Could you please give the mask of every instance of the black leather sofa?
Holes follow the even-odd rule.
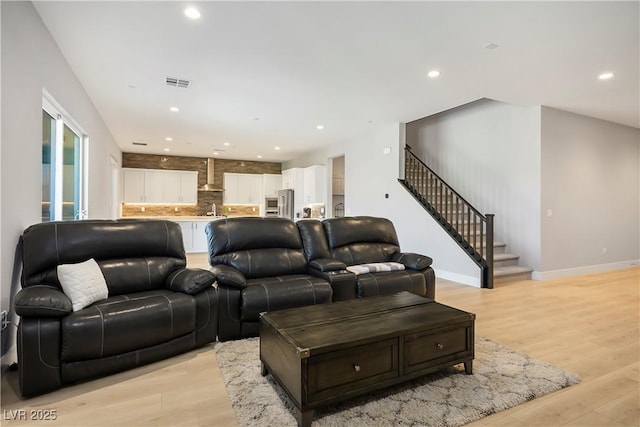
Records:
[[[208,239],[208,247],[210,270],[216,277],[219,295],[219,322],[218,339],[222,341],[257,336],[259,331],[259,317],[261,312],[332,302],[332,288],[328,282],[320,278],[309,275],[301,238],[294,221],[282,218],[241,217],[220,219],[210,222],[205,229]]]
[[[169,357],[216,340],[217,331],[217,291],[213,285],[215,278],[210,271],[187,268],[180,226],[170,221],[132,220],[89,220],[37,224],[26,229],[22,237],[22,289],[15,297],[15,312],[21,317],[18,329],[18,356],[19,384],[22,396],[41,394],[68,384],[121,371]],[[108,288],[108,298],[96,302],[74,312],[70,299],[62,290],[57,271],[57,265],[80,263],[90,258],[96,259]]]
[[[380,295],[387,295],[402,291],[408,291],[435,300],[435,273],[431,267],[432,259],[424,255],[401,252],[396,231],[391,221],[385,218],[359,216],[327,219],[321,222],[312,220],[297,221],[304,244],[309,266],[309,274],[326,279],[333,285],[333,301]],[[351,267],[374,263],[390,263],[403,270],[365,272],[357,275],[344,270]]]
[[[400,252],[396,232],[391,221],[383,218],[361,217],[329,219],[322,222],[315,220],[303,220],[296,222],[282,218],[247,218],[220,219],[210,222],[206,228],[209,250],[209,262],[217,280],[219,296],[219,341],[258,336],[259,317],[262,312],[376,295],[390,294],[404,290],[435,299],[435,276],[431,266],[432,259],[422,255]],[[404,270],[361,274],[357,275],[346,269],[358,264],[396,262],[402,265]]]

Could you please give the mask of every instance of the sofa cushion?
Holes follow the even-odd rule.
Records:
[[[362,264],[350,266],[345,269],[352,272],[357,275],[369,273],[373,273],[387,271],[399,271],[405,269],[405,265],[395,262],[383,262],[377,263]]]
[[[254,322],[259,320],[260,313],[265,312],[331,302],[332,298],[332,289],[329,283],[322,279],[306,275],[290,275],[292,276],[272,277],[248,280],[247,285],[241,292],[241,320],[247,322]]]
[[[196,322],[195,315],[196,311],[194,298],[189,295],[166,290],[154,291],[115,296],[96,303],[89,307],[73,313],[61,320],[62,345],[61,360],[67,362],[85,360],[106,357],[144,348],[171,340],[194,331]]]
[[[97,261],[101,268],[109,289],[109,295],[113,296],[121,294],[126,294],[161,289],[165,288],[166,279],[171,272],[177,269],[185,267],[185,260],[179,258],[169,257],[141,257],[137,258],[119,258]]]
[[[386,243],[355,243],[336,248],[331,251],[332,257],[341,261],[348,265],[352,265],[374,263],[386,262],[390,261],[393,255],[400,251],[398,246]]]
[[[73,311],[78,311],[97,301],[108,298],[108,290],[105,279],[100,268],[94,259],[92,258],[84,262],[72,264],[62,264],[57,266],[57,272],[59,281],[64,292],[72,302]]]
[[[223,264],[233,267],[242,273],[246,279],[306,273],[307,266],[305,257],[302,249],[276,248],[269,248],[267,249],[257,249],[242,251],[231,252],[215,257],[212,265]]]
[[[246,279],[293,274],[305,274],[307,266],[300,235],[294,222],[284,218],[273,218],[242,217],[213,220],[205,228],[208,238],[209,265],[223,264],[233,267],[240,271]]]
[[[161,220],[126,219],[114,221],[110,220],[57,221],[32,225],[25,230],[22,236],[23,275],[22,279],[23,287],[45,283],[60,286],[55,270],[57,265],[82,262],[91,257],[102,267],[101,261],[112,260],[142,259],[156,257],[167,259],[175,259],[175,264],[169,271],[176,267],[186,267],[186,261],[181,229],[177,223]],[[103,271],[111,296],[122,292],[111,289],[112,283],[103,267]],[[164,283],[160,283],[156,288],[161,288]]]

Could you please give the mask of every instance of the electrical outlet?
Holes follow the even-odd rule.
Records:
[[[3,330],[9,325],[8,314],[6,310],[0,313],[0,320],[1,330]]]

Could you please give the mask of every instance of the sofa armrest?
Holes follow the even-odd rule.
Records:
[[[329,258],[318,258],[309,262],[309,266],[313,269],[322,272],[334,271],[345,270],[346,268],[346,264],[338,260],[333,259]]]
[[[167,288],[173,291],[193,295],[198,293],[207,288],[212,286],[216,279],[212,272],[202,269],[180,268],[170,273],[165,282],[166,288]]]
[[[14,307],[17,314],[22,317],[65,317],[73,312],[71,300],[59,289],[53,286],[47,285],[33,285],[25,288],[16,293]]]
[[[219,286],[224,286],[232,288],[241,289],[246,288],[246,279],[242,273],[238,270],[232,267],[222,264],[211,266],[210,271],[215,275],[217,282]]]
[[[412,270],[421,271],[427,268],[431,265],[433,261],[430,257],[419,254],[413,253],[397,253],[392,257],[392,261],[400,263],[404,265],[406,269]]]
[[[356,284],[357,280],[355,274],[345,269],[330,271],[321,271],[312,268],[309,271],[311,275],[325,280],[330,283],[333,292],[332,301],[339,301],[352,299],[356,299]]]

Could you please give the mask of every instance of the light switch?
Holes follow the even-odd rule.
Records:
[[[551,217],[553,216],[553,212],[552,209],[547,209],[547,217]]]

